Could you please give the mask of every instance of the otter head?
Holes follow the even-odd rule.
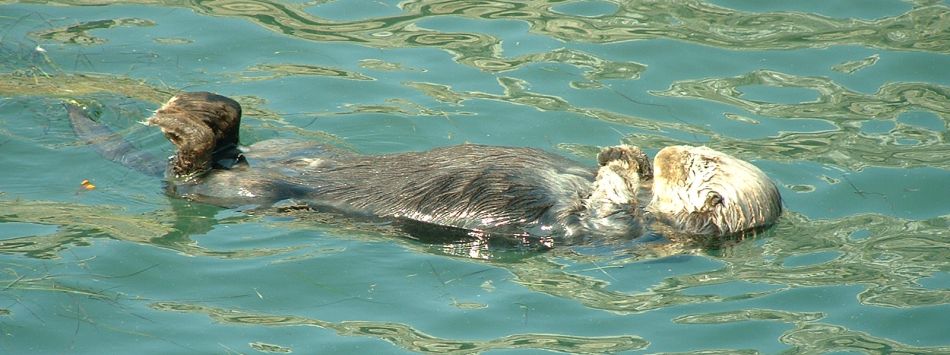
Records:
[[[770,225],[776,220],[781,212],[781,198],[776,187],[760,169],[742,160],[706,147],[670,146],[659,151],[654,160],[653,196],[648,209],[681,233],[697,235],[730,235]]]
[[[169,174],[177,178],[198,176],[219,165],[240,159],[238,148],[241,107],[237,102],[229,98],[208,92],[193,92],[176,95],[156,111],[154,115],[147,120],[147,125],[158,125],[165,136],[176,146],[177,152],[169,164]]]

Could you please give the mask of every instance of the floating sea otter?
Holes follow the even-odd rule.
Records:
[[[557,155],[535,149],[466,144],[418,152],[382,155],[361,155],[318,143],[270,139],[239,149],[240,104],[230,98],[204,92],[178,94],[161,107],[146,122],[159,128],[178,149],[165,170],[170,195],[228,207],[294,202],[295,206],[370,216],[405,224],[412,230],[421,225],[463,231],[470,235],[573,241],[589,237],[635,237],[643,234],[643,226],[657,222],[666,224],[676,232],[688,235],[729,235],[768,226],[778,218],[782,207],[777,188],[759,169],[746,162],[705,147],[672,146],[659,151],[652,165],[640,148],[624,145],[605,148],[599,153],[597,170]],[[103,131],[77,108],[69,105],[70,117],[79,135],[91,138]],[[131,154],[131,147],[119,142],[103,150],[107,157],[143,168],[144,159]],[[637,198],[641,185],[652,180],[653,198],[643,212]]]

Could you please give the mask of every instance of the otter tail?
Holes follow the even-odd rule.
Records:
[[[80,139],[88,142],[100,155],[109,160],[138,171],[144,174],[160,177],[164,175],[165,169],[165,162],[141,150],[117,135],[106,126],[90,118],[84,110],[74,103],[64,102],[70,120],[74,131]]]

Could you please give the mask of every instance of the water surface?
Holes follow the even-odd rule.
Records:
[[[0,1],[0,285],[0,353],[371,353],[446,352],[689,353],[950,353],[946,321],[950,314],[950,143],[950,7],[939,1],[716,1],[712,2],[568,1],[125,1]],[[670,144],[707,145],[754,162],[778,183],[788,211],[775,227],[757,236],[716,248],[657,243],[566,245],[546,252],[418,243],[382,226],[320,214],[261,215],[190,203],[163,195],[161,181],[106,161],[72,133],[62,102],[74,100],[145,151],[161,157],[172,151],[156,129],[137,124],[173,94],[206,89],[237,98],[245,108],[244,143],[275,137],[321,140],[370,154],[419,150],[465,142],[541,148],[592,164],[598,147],[623,143],[638,145],[651,154]]]

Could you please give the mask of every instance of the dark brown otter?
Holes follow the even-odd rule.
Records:
[[[255,204],[264,205],[289,199],[305,203],[310,207],[414,221],[490,234],[573,237],[592,235],[637,236],[641,224],[636,198],[641,178],[649,178],[652,172],[647,156],[636,147],[620,146],[604,149],[598,157],[600,167],[596,171],[566,158],[537,149],[489,146],[468,144],[434,149],[430,151],[382,155],[359,155],[320,145],[285,141],[264,141],[252,145],[243,153],[237,150],[241,106],[229,98],[209,93],[185,93],[172,98],[146,122],[158,126],[177,149],[177,154],[170,159],[166,175],[170,181],[170,191],[177,196],[227,206]]]
[[[238,150],[241,109],[235,100],[207,92],[178,94],[155,112],[146,123],[157,126],[178,149],[165,170],[171,195],[224,206],[269,205],[288,199],[315,209],[325,209],[398,221],[409,221],[485,235],[543,238],[556,237],[572,241],[589,236],[604,238],[641,236],[645,222],[637,198],[641,182],[655,180],[650,211],[687,234],[728,234],[773,223],[781,209],[779,195],[770,181],[756,167],[708,148],[675,147],[662,150],[654,162],[656,177],[647,156],[637,147],[623,145],[605,148],[598,155],[598,167],[594,169],[569,159],[537,149],[465,144],[419,152],[382,155],[362,155],[317,143],[282,140],[261,141],[243,150]],[[707,161],[719,163],[711,168]]]

